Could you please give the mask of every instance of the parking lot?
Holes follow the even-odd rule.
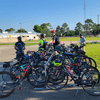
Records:
[[[76,94],[77,87],[72,87],[70,88],[66,86],[66,87],[60,90],[49,90],[39,89],[35,89],[26,81],[24,81],[22,86],[22,90],[18,90],[17,87],[13,94],[8,97],[0,99],[1,100],[90,100],[88,99],[93,100],[100,100],[100,97],[97,97],[91,96],[88,94],[81,88],[79,90],[77,97],[74,97],[75,92]],[[2,62],[9,61],[10,61],[16,57],[15,53],[14,46],[8,45],[10,46],[0,46],[0,71],[4,70],[3,69],[2,64],[4,63]],[[27,46],[25,52],[29,50],[31,50],[36,51],[38,48],[38,46],[36,45],[32,46]],[[70,84],[70,82],[67,83]]]

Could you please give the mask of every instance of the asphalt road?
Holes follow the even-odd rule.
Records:
[[[91,96],[88,94],[81,88],[79,90],[77,97],[74,97],[75,94],[77,90],[77,87],[74,87],[70,88],[66,86],[66,87],[60,90],[54,91],[56,90],[42,90],[44,89],[40,90],[42,89],[38,90],[34,90],[34,89],[27,81],[23,81],[22,90],[18,90],[17,87],[13,94],[8,97],[0,99],[1,100],[100,100],[100,96],[98,97]],[[0,71],[4,70],[3,69],[2,64],[4,63],[2,62],[9,61],[14,58],[16,57],[15,54],[15,52],[14,47],[9,45],[10,46],[0,46]],[[38,48],[38,46],[36,45],[32,46],[27,46],[25,52],[29,50],[34,50],[35,52]],[[67,42],[65,44],[67,45],[71,42]],[[70,83],[71,82],[67,83],[70,84]]]

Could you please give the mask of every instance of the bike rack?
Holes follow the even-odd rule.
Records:
[[[68,87],[76,87],[74,86],[78,85],[78,88],[74,96],[76,97],[78,93],[79,89],[81,86],[82,85],[74,84],[69,84]]]
[[[79,85],[77,90],[74,96],[76,97],[78,93],[80,86],[81,85]]]
[[[45,87],[39,88],[34,88],[34,90],[52,90],[46,86]]]

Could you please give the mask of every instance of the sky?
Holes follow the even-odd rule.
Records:
[[[44,23],[50,23],[53,28],[56,29],[57,25],[62,26],[63,23],[67,23],[70,30],[73,30],[78,22],[82,22],[80,23],[84,24],[84,0],[0,0],[0,30],[1,28],[4,32],[6,29],[13,28],[16,30],[21,28],[20,27],[25,29],[27,31],[32,31],[35,24],[40,25]],[[86,18],[86,19],[88,18],[93,20],[93,22],[97,23],[97,15],[100,15],[100,0],[85,0]]]

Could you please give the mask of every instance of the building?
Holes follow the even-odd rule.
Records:
[[[5,33],[0,33],[0,43],[7,43],[16,42],[17,41],[17,37],[20,36],[21,36],[23,41],[34,40],[39,40],[39,35],[42,33],[7,33],[3,32]]]
[[[0,37],[1,38],[18,38],[16,37],[20,36],[25,38],[25,41],[30,40],[38,40],[39,38],[40,33],[7,33],[3,32],[3,35],[1,32]]]

